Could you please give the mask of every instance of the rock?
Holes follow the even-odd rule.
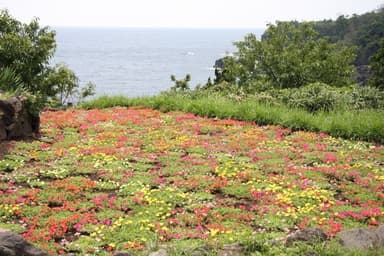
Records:
[[[45,252],[35,247],[24,239],[23,237],[18,234],[14,233],[10,231],[2,230],[0,230],[0,255],[3,256],[44,256],[48,254]]]
[[[40,121],[39,117],[31,114],[28,110],[25,105],[25,99],[17,97],[13,97],[5,100],[0,99],[0,140],[8,140],[18,138],[25,138],[32,137],[39,132]]]
[[[133,255],[127,252],[117,252],[113,255],[116,256],[131,256]]]
[[[218,59],[215,61],[214,68],[219,69],[223,69],[224,67],[224,62],[225,58],[221,58],[219,59]]]
[[[166,256],[168,255],[166,250],[164,249],[159,249],[158,251],[150,253],[149,256]]]
[[[377,234],[379,239],[378,242],[378,246],[380,247],[384,247],[384,226],[380,226],[376,231],[376,235]]]
[[[347,248],[352,249],[366,250],[371,249],[377,248],[384,247],[384,226],[380,226],[377,230],[364,229],[362,228],[345,231],[340,232],[338,236],[340,239],[341,244]]]
[[[235,244],[228,244],[223,246],[223,248],[218,250],[217,256],[235,256],[242,255],[243,247],[242,245],[238,243],[233,243]]]
[[[2,113],[0,112],[0,141],[2,141],[6,139],[7,137],[6,129],[5,129],[6,127],[2,119],[2,115],[1,115]]]
[[[205,256],[212,255],[213,250],[212,246],[207,245],[203,245],[201,246],[196,248],[192,248],[191,251],[193,251],[189,254],[192,256]]]
[[[286,246],[290,246],[291,245],[295,242],[303,242],[311,244],[318,242],[324,241],[327,239],[327,235],[324,232],[324,231],[318,228],[307,228],[302,230],[298,231],[287,237],[286,242]]]

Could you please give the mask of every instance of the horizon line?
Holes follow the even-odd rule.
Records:
[[[198,29],[201,30],[214,30],[212,29],[219,30],[244,30],[251,29],[264,30],[267,28],[265,27],[173,27],[163,26],[159,27],[151,26],[104,26],[84,25],[50,25],[47,27],[56,28],[77,28],[98,29],[178,29],[176,30],[184,29],[189,30],[187,29],[194,30]]]

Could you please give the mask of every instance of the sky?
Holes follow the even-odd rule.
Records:
[[[34,17],[38,17],[42,25],[56,27],[166,27],[189,28],[263,28],[268,24],[276,21],[295,20],[300,21],[334,19],[341,15],[361,14],[376,9],[384,4],[384,0],[268,0],[264,1],[252,0],[0,0],[0,9],[8,9],[12,16],[24,22],[28,22]]]

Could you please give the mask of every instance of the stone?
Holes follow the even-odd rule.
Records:
[[[338,236],[342,245],[347,248],[351,249],[366,250],[384,247],[384,226],[382,226],[375,230],[359,228],[340,232]]]
[[[218,250],[217,256],[237,256],[242,255],[243,247],[241,244],[237,243],[232,243],[234,244],[228,244],[223,246],[223,248]]]
[[[191,248],[191,252],[190,255],[193,256],[205,256],[212,255],[213,250],[212,246],[206,245],[202,245],[202,246],[195,248]]]
[[[6,127],[3,120],[2,121],[2,116],[0,112],[0,141],[2,141],[6,139],[7,138]]]
[[[0,255],[3,256],[44,256],[48,254],[45,252],[35,247],[24,239],[22,236],[13,232],[4,230],[0,230]]]
[[[295,242],[303,242],[311,244],[324,241],[328,238],[324,231],[318,228],[305,228],[307,229],[300,230],[287,237],[286,242],[286,246],[290,246]]]
[[[378,247],[384,247],[384,225],[381,226],[375,231],[378,237],[378,241],[377,243]]]
[[[164,249],[159,249],[158,251],[150,253],[149,256],[166,256],[168,255],[166,250]]]
[[[0,99],[0,140],[8,140],[20,138],[25,138],[34,137],[39,132],[40,124],[40,120],[39,116],[34,115],[30,113],[27,108],[25,103],[25,99],[17,97],[12,97],[6,100]]]
[[[123,252],[117,252],[113,255],[116,256],[131,256],[133,255],[127,252],[121,251]]]

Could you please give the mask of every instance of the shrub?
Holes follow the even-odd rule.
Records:
[[[353,108],[358,109],[370,108],[373,109],[384,109],[384,91],[380,90],[379,88],[366,86],[357,86],[352,90],[351,95],[352,104]]]
[[[301,108],[306,110],[312,113],[320,111],[330,111],[334,109],[338,101],[339,93],[333,89],[329,86],[323,83],[313,83],[297,89],[284,90],[281,97],[282,101],[290,107]]]

